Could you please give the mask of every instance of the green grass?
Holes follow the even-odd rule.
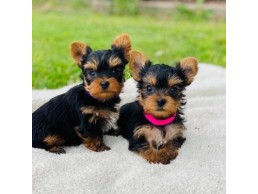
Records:
[[[33,10],[33,60],[32,85],[34,89],[49,88],[55,88],[79,81],[79,77],[80,71],[71,58],[69,52],[69,46],[72,41],[84,41],[95,50],[109,48],[114,38],[121,33],[127,33],[131,35],[132,45],[133,49],[142,51],[146,55],[155,63],[161,63],[172,64],[176,61],[188,56],[194,56],[198,58],[200,62],[210,63],[225,67],[226,63],[226,47],[225,20],[202,20],[180,19],[177,17],[165,17],[157,18],[146,15],[124,16],[105,15],[86,11],[52,11],[44,12]],[[128,69],[125,75],[129,76]]]

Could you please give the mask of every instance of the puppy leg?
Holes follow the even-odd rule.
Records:
[[[65,151],[61,146],[64,142],[64,141],[60,136],[56,135],[48,135],[43,141],[46,145],[46,150],[50,152],[58,154],[62,154],[66,152]]]
[[[95,138],[83,138],[83,143],[85,146],[86,147],[91,150],[97,152],[99,152],[108,150],[112,149],[110,147],[106,146],[103,142],[102,138],[97,137]]]
[[[133,140],[131,140],[129,146],[129,148],[130,150],[135,152],[146,160],[150,163],[156,163],[169,164],[171,160],[175,159],[177,157],[178,153],[177,147],[173,146],[172,141],[169,142],[165,144],[157,149],[157,147],[149,144],[147,142],[143,143],[144,142],[137,141],[138,143],[133,142]],[[131,148],[130,146],[131,144]]]
[[[95,131],[93,132],[95,133],[90,132],[90,130],[87,130],[87,133],[81,131],[80,127],[76,127],[75,130],[77,134],[82,140],[83,143],[85,147],[93,151],[98,152],[104,151],[106,150],[110,150],[111,148],[105,145],[103,141],[102,133],[100,133],[100,132],[96,134],[96,129],[90,129]]]
[[[168,142],[163,148],[158,151],[161,162],[161,163],[165,164],[162,161],[170,163],[170,161],[174,160],[178,155],[178,150],[177,148],[173,146],[171,142]]]

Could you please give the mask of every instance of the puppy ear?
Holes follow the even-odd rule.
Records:
[[[114,41],[111,47],[111,48],[115,48],[120,49],[123,51],[123,54],[126,60],[129,61],[129,53],[131,50],[131,45],[130,36],[127,34],[122,34],[118,36],[117,36]]]
[[[148,61],[148,60],[141,52],[135,51],[131,51],[130,54],[129,68],[131,73],[133,77],[136,81],[140,81],[140,76],[139,74],[141,70],[142,69],[144,68]]]
[[[198,71],[198,60],[196,58],[192,57],[187,57],[180,61],[180,64],[178,66],[181,70],[185,76],[186,77],[186,81],[187,85],[190,85],[192,82],[194,78]]]
[[[91,48],[84,43],[82,42],[73,42],[70,46],[70,53],[76,64],[80,67],[82,66],[82,61],[84,56],[89,54],[92,51]]]

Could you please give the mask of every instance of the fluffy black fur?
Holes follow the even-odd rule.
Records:
[[[131,51],[129,65],[131,73],[137,84],[139,96],[137,101],[123,105],[120,109],[118,124],[119,130],[123,137],[129,141],[129,150],[137,153],[146,160],[151,163],[157,163],[168,164],[172,160],[176,158],[178,154],[178,150],[184,142],[185,140],[183,133],[185,129],[182,108],[186,104],[184,92],[186,86],[190,85],[198,71],[198,63],[197,59],[190,57],[185,58],[173,67],[163,64],[152,65],[150,61],[141,53],[137,51]],[[161,120],[166,119],[176,114],[175,118],[172,122],[162,126],[157,126],[148,120],[145,116],[145,114],[151,115],[153,117],[157,120]]]
[[[112,45],[112,48],[107,50],[92,51],[92,49],[84,44],[76,42],[75,50],[71,50],[73,57],[82,71],[81,79],[83,79],[83,83],[74,87],[65,93],[53,98],[33,112],[32,117],[32,147],[45,149],[52,152],[59,153],[64,153],[65,151],[60,146],[80,145],[85,140],[82,138],[97,139],[103,142],[103,128],[107,122],[105,118],[98,118],[96,122],[89,122],[89,120],[94,114],[82,114],[82,108],[93,107],[97,109],[104,109],[113,112],[117,112],[116,106],[120,101],[119,95],[115,95],[111,98],[98,100],[100,99],[92,96],[86,88],[97,79],[106,79],[111,78],[119,83],[123,86],[123,72],[127,63],[128,63],[123,46]],[[110,57],[116,57],[120,59],[121,63],[111,68],[109,64]],[[98,64],[96,64],[97,70],[93,70],[83,66],[90,61],[92,63],[98,61]],[[48,143],[45,141],[48,136],[53,136],[54,138],[50,139]],[[92,151],[103,151],[108,149],[106,145],[105,149],[95,150]],[[78,62],[78,56],[80,57],[81,54],[80,62]],[[96,146],[103,146],[101,145],[93,145]],[[125,37],[129,40],[128,36]],[[126,41],[122,41],[123,44]],[[80,48],[86,48],[86,50]],[[80,138],[78,134],[78,133],[80,133]]]
[[[140,78],[150,74],[156,77],[157,81],[155,88],[157,90],[167,90],[169,95],[173,98],[179,101],[181,105],[177,112],[176,117],[173,123],[183,125],[184,121],[182,109],[186,102],[184,98],[186,96],[182,93],[187,85],[185,81],[173,87],[178,89],[171,91],[168,85],[168,78],[174,75],[179,76],[182,80],[186,80],[186,78],[178,64],[174,68],[167,65],[161,64],[151,65],[151,62],[147,62],[146,66],[140,71]],[[120,109],[120,113],[118,123],[121,135],[129,141],[129,150],[138,152],[137,151],[145,149],[149,147],[146,141],[145,137],[141,136],[140,138],[134,138],[134,132],[137,127],[142,126],[147,124],[152,125],[145,117],[143,108],[137,101],[123,105]],[[184,143],[185,137],[179,137],[179,140],[175,139],[175,143],[177,143],[177,147],[182,147],[180,146]],[[137,86],[139,90],[144,90],[145,84],[142,79],[138,82]],[[146,95],[152,95],[150,94],[145,94],[143,91],[142,95],[143,99]],[[160,129],[162,132],[165,126],[159,126]]]
[[[119,96],[109,100],[103,102],[93,98],[86,92],[84,88],[84,84],[81,84],[72,88],[67,92],[53,98],[49,101],[36,110],[32,115],[32,147],[39,148],[43,148],[47,150],[50,148],[42,141],[49,135],[57,135],[65,140],[64,146],[77,145],[81,144],[82,142],[81,138],[79,138],[75,131],[75,126],[80,126],[81,133],[85,136],[94,137],[102,137],[103,133],[101,129],[103,124],[105,124],[105,120],[103,119],[98,122],[94,125],[87,122],[91,115],[83,115],[81,112],[81,107],[92,106],[109,109],[112,111],[115,111],[115,105],[120,102]]]

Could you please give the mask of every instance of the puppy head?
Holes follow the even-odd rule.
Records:
[[[133,77],[138,83],[139,98],[139,102],[142,106],[145,113],[148,113],[157,118],[167,118],[171,116],[179,110],[184,96],[183,92],[186,86],[190,85],[198,71],[198,64],[197,59],[192,57],[188,57],[184,59],[174,67],[162,64],[151,65],[151,63],[142,53],[135,51],[130,51],[130,59],[129,66]]]
[[[123,86],[123,74],[125,67],[129,60],[129,53],[131,49],[130,37],[126,33],[116,37],[110,49],[106,50],[100,50],[94,51],[88,46],[82,42],[75,42],[71,44],[70,48],[70,52],[72,57],[77,64],[82,70],[82,75],[85,87],[85,89],[89,92],[91,96],[100,100],[103,101],[107,100],[115,96],[118,96]]]

